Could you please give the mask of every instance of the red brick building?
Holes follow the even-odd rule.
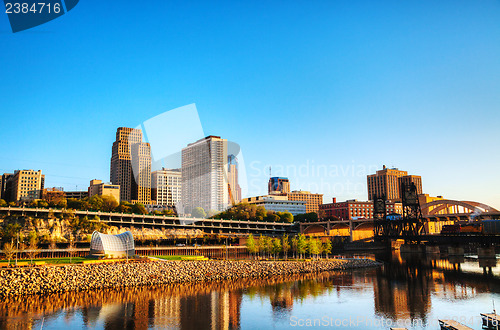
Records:
[[[319,215],[320,219],[337,218],[340,220],[351,220],[357,218],[373,219],[373,201],[358,201],[354,199],[338,203],[334,197],[332,203],[319,205]],[[395,213],[402,214],[402,203],[387,201],[386,204],[387,210],[387,214]]]

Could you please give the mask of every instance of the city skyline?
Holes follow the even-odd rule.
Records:
[[[324,201],[353,199],[367,200],[366,176],[385,166],[400,168],[424,178],[423,193],[458,200],[474,200],[500,208],[498,164],[500,160],[496,130],[500,121],[498,106],[500,35],[498,2],[485,1],[480,4],[462,1],[373,3],[362,1],[355,4],[346,2],[291,3],[286,6],[277,2],[259,4],[229,4],[222,10],[201,3],[183,4],[146,4],[139,9],[126,6],[115,8],[106,3],[98,13],[89,3],[82,3],[62,18],[24,32],[0,34],[4,50],[0,57],[4,65],[0,91],[5,124],[2,136],[6,144],[2,154],[0,172],[9,173],[16,169],[42,169],[46,177],[46,186],[61,186],[68,190],[85,189],[90,179],[109,178],[109,146],[113,141],[113,131],[119,126],[133,127],[159,114],[186,104],[196,103],[205,135],[218,135],[240,144],[244,153],[249,190],[243,197],[266,194],[270,166],[273,176],[284,176],[290,179],[292,190],[305,190],[324,194]],[[11,31],[5,16],[0,22],[0,31]],[[326,166],[328,175],[315,175]],[[124,20],[133,14],[134,21]]]

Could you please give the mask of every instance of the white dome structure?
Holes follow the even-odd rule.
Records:
[[[135,249],[133,236],[131,232],[129,231],[116,235],[110,235],[101,233],[97,231],[94,231],[91,237],[90,248],[90,255],[109,255],[114,257],[118,257],[133,256],[135,253]]]

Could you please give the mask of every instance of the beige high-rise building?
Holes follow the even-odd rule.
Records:
[[[181,202],[181,195],[182,197],[181,189],[182,185],[181,184],[182,177],[181,176],[181,169],[163,169],[152,172],[151,176],[152,178],[152,200],[158,205],[176,206],[177,204]]]
[[[149,143],[142,142],[142,130],[124,127],[118,127],[116,134],[116,140],[113,144],[112,151],[110,177],[112,184],[120,186],[120,200],[149,204],[151,201],[151,151]]]
[[[239,184],[238,171],[238,161],[235,155],[228,155],[228,174],[229,192],[228,190],[229,198],[228,203],[233,205],[238,204],[241,200],[241,188]]]
[[[402,171],[396,168],[388,168],[384,165],[382,170],[377,171],[376,174],[370,175],[367,176],[368,197],[369,200],[374,200],[375,196],[385,196],[386,200],[395,201],[401,201],[401,196],[400,187],[402,182],[409,183],[414,182],[417,188],[417,193],[422,194],[422,182],[420,176],[408,175],[407,171]]]
[[[102,183],[102,181],[100,180],[95,179],[90,181],[90,185],[88,189],[88,194],[89,198],[95,195],[103,196],[104,195],[112,196],[119,204],[120,202],[120,186],[107,183]]]
[[[36,171],[32,170],[16,170],[13,176],[9,177],[7,185],[9,186],[8,193],[10,194],[9,199],[11,201],[30,201],[41,198],[44,187],[45,176],[43,175],[41,170]]]
[[[208,136],[193,143],[182,149],[182,204],[184,213],[191,213],[192,209],[196,207],[201,207],[206,211],[213,210],[218,211],[222,211],[226,209],[228,205],[228,197],[227,158],[227,140],[223,139],[218,136]]]

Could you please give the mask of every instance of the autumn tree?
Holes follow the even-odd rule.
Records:
[[[323,249],[322,249],[325,254],[325,257],[328,258],[328,255],[331,254],[332,250],[332,244],[330,239],[327,239],[326,242],[323,243]]]
[[[307,251],[307,242],[306,238],[304,234],[300,234],[298,237],[297,244],[297,253],[299,254],[299,258],[303,258],[304,255]]]
[[[16,248],[14,244],[11,242],[9,243],[5,243],[3,247],[3,253],[5,254],[6,260],[7,258],[10,265],[10,261],[16,252]]]
[[[255,242],[254,238],[252,234],[250,234],[247,239],[246,243],[247,251],[248,249],[249,253],[254,254],[254,257],[257,250],[257,246]]]
[[[102,201],[102,205],[101,210],[105,212],[112,212],[117,208],[119,204],[118,203],[114,197],[110,195],[105,195],[101,196]]]
[[[272,241],[272,245],[271,249],[274,256],[274,259],[276,259],[277,255],[281,252],[282,248],[281,240],[278,238],[273,238]]]
[[[281,241],[282,249],[285,256],[285,260],[287,260],[288,254],[289,249],[290,251],[290,245],[288,235],[285,234],[282,238]]]
[[[30,259],[31,263],[33,263],[33,259],[40,253],[40,250],[38,246],[38,241],[36,237],[34,236],[32,236],[29,241],[28,251],[28,255]]]

